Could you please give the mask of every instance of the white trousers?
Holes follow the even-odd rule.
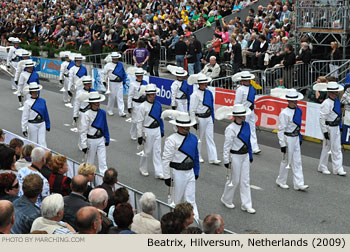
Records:
[[[14,90],[18,90],[18,88],[14,81],[14,77],[11,82],[11,88]],[[16,71],[18,62],[11,62],[11,64],[14,68],[13,74],[14,73],[15,75]]]
[[[68,89],[69,79],[67,77],[63,77],[63,83],[65,91],[63,93],[63,101],[66,103],[70,101],[70,96],[68,94]]]
[[[92,164],[94,164],[96,154],[97,154],[98,160],[98,168],[100,173],[103,174],[107,170],[106,155],[105,139],[106,138],[103,137],[96,139],[87,139],[88,145],[87,163]]]
[[[344,172],[344,169],[342,165],[343,161],[343,158],[341,149],[340,130],[338,126],[336,127],[328,127],[329,136],[330,140],[323,139],[323,146],[320,158],[319,167],[317,168],[321,171],[327,171],[328,159],[329,159],[328,152],[331,151],[331,157],[332,163],[333,173]]]
[[[151,154],[153,150],[153,164],[155,172],[155,176],[158,176],[163,175],[163,169],[161,157],[161,135],[160,128],[158,127],[153,129],[145,128],[144,127],[144,132],[146,137],[146,141],[144,143],[144,156],[141,157],[140,162],[140,170],[143,172],[148,172],[148,161]]]
[[[251,114],[247,116],[246,117],[246,121],[249,123],[250,127],[251,136],[250,138],[252,150],[254,152],[258,150],[259,150],[258,141],[257,143],[256,126],[256,120],[254,110],[253,110]]]
[[[46,126],[45,122],[41,122],[43,123],[28,123],[28,139],[42,146],[47,147],[46,140]]]
[[[180,170],[172,169],[173,173],[174,192],[173,193],[174,199],[174,203],[177,204],[183,202],[187,202],[192,204],[194,213],[194,218],[198,220],[199,216],[198,211],[195,199],[195,178],[193,169],[189,170]]]
[[[133,105],[131,117],[131,125],[130,132],[131,138],[137,138],[137,127],[136,118],[139,108],[139,107],[141,104],[142,103],[132,102]]]
[[[199,124],[199,133],[200,141],[198,144],[199,157],[202,158],[201,150],[204,139],[206,140],[208,157],[208,160],[211,161],[217,160],[217,152],[214,140],[214,126],[211,115],[210,117],[206,118],[198,118]]]
[[[277,178],[280,183],[285,184],[287,183],[288,171],[290,169],[286,169],[286,167],[289,161],[293,174],[293,182],[294,186],[303,186],[304,184],[304,180],[302,168],[301,154],[300,147],[299,137],[298,136],[294,137],[291,137],[285,136],[287,141],[287,152],[286,157],[285,159],[281,161],[279,174],[278,178]]]
[[[176,102],[177,106],[176,110],[183,112],[188,112],[188,107],[187,103],[188,105],[187,99],[176,99]]]
[[[252,208],[251,194],[250,183],[250,171],[249,154],[245,154],[241,155],[237,154],[231,154],[231,175],[233,186],[228,186],[231,181],[227,180],[222,198],[225,203],[230,204],[233,202],[234,194],[237,187],[240,183],[240,194],[242,206],[246,208]]]
[[[110,87],[110,92],[108,100],[107,109],[107,110],[109,113],[113,113],[113,109],[114,107],[115,101],[117,101],[119,117],[125,114],[124,109],[123,90],[123,86],[122,82],[111,82],[109,83]]]

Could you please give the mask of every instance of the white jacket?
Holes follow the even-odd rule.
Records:
[[[285,134],[284,135],[285,132],[290,133],[292,133],[297,127],[297,125],[293,122],[294,112],[295,114],[295,109],[292,109],[288,107],[284,109],[283,109],[280,114],[279,117],[279,126],[277,135],[279,140],[280,147],[284,147],[287,146]]]
[[[237,137],[239,135],[242,125],[239,125],[234,122],[233,122],[225,128],[225,138],[223,150],[223,154],[224,164],[230,163],[231,162],[230,157],[230,153],[231,149],[234,150],[238,151],[239,150],[243,147],[244,143],[244,142]]]

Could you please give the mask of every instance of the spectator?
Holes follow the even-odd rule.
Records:
[[[111,234],[135,234],[135,232],[131,231],[130,228],[133,221],[134,214],[131,205],[128,203],[120,203],[122,204],[118,204],[113,213],[114,221],[117,225],[117,227],[112,227],[110,228],[108,233]]]
[[[285,54],[284,59],[281,63],[281,66],[284,66],[284,74],[283,78],[284,84],[287,88],[291,88],[293,79],[292,72],[293,67],[296,61],[296,57],[293,51],[293,47],[289,44],[288,43],[285,47]]]
[[[45,153],[45,162],[40,171],[42,173],[45,178],[49,180],[50,177],[52,173],[52,170],[48,167],[48,163],[49,163],[52,157],[52,152],[48,150],[46,150]]]
[[[194,45],[196,57],[195,62],[195,71],[194,71],[196,74],[200,72],[201,70],[200,62],[202,55],[202,47],[201,42],[197,39],[195,35],[193,35],[191,36],[192,44]]]
[[[256,35],[254,32],[251,36],[251,40],[248,43],[248,47],[244,50],[242,52],[242,64],[245,66],[247,66],[247,57],[250,57],[254,55],[258,50],[260,46],[260,43],[258,39],[256,39]]]
[[[94,66],[94,67],[98,68],[102,68],[101,61],[101,56],[103,48],[103,42],[99,37],[93,36],[93,40],[91,44],[91,51],[93,55],[95,55],[92,59]]]
[[[142,212],[134,216],[133,223],[132,222],[131,229],[132,231],[138,234],[159,234],[161,233],[160,222],[153,217],[152,215],[156,207],[156,199],[154,194],[150,192],[145,192],[140,199],[140,203]]]
[[[58,194],[52,194],[47,197],[43,200],[41,209],[42,217],[39,217],[36,219],[34,221],[31,228],[31,232],[36,231],[45,231],[49,234],[68,234],[75,233],[75,230],[69,224],[62,221],[64,210],[64,203],[62,195]]]
[[[276,65],[276,64],[280,64],[281,60],[284,58],[285,52],[285,48],[288,43],[288,39],[287,37],[283,37],[282,39],[282,43],[280,49],[280,51],[275,54],[275,55],[271,57],[270,64],[269,66],[272,67]]]
[[[214,78],[215,78],[219,77],[220,73],[220,68],[219,64],[216,63],[216,58],[215,56],[211,56],[210,59],[210,63],[206,64],[202,71],[200,72],[202,73],[209,77]]]
[[[140,67],[147,71],[148,62],[150,55],[149,51],[145,48],[145,45],[143,41],[141,40],[140,39],[137,43],[136,49],[134,50],[133,55],[133,59],[136,67]]]
[[[19,183],[19,191],[18,196],[22,196],[23,194],[22,186],[24,181],[25,177],[31,174],[36,174],[40,176],[43,181],[43,189],[40,195],[39,195],[35,204],[39,207],[40,207],[43,200],[46,196],[50,195],[50,187],[47,179],[42,175],[40,171],[45,162],[45,153],[44,149],[40,147],[35,147],[37,148],[34,148],[31,154],[31,159],[32,163],[31,166],[20,169],[17,176]]]
[[[302,46],[302,50],[301,54],[296,57],[296,63],[302,63],[309,64],[311,61],[311,49],[310,51],[308,43],[304,42],[300,45]]]
[[[241,44],[237,42],[234,38],[231,39],[232,49],[231,57],[233,69],[233,74],[234,74],[240,71],[239,70],[242,64],[242,51]],[[244,37],[242,36],[241,36],[242,38]]]
[[[338,78],[338,71],[340,63],[336,61],[338,61],[342,59],[342,54],[340,51],[339,47],[339,43],[337,42],[331,42],[331,48],[332,50],[329,56],[329,58],[332,62],[329,66],[330,68],[331,76],[333,76],[336,78]]]
[[[114,220],[113,215],[115,208],[118,204],[127,203],[129,202],[129,194],[127,189],[123,187],[121,187],[116,190],[114,194],[114,205],[110,207],[108,215],[109,219],[110,219]],[[113,224],[116,225],[116,223]]]
[[[279,51],[280,51],[281,45],[278,40],[276,36],[273,36],[271,39],[271,43],[269,45],[267,50],[265,54],[264,61],[264,65],[270,65],[270,63],[273,56],[274,58]]]
[[[214,56],[215,56],[215,50],[214,52],[213,48],[211,44],[208,44],[207,47],[207,51],[203,58],[202,57],[201,61],[204,65],[208,63],[209,63],[211,57]]]
[[[106,170],[103,177],[103,183],[97,188],[101,188],[105,189],[108,195],[108,203],[106,207],[106,208],[103,209],[104,212],[109,213],[109,210],[112,205],[115,205],[114,189],[115,185],[118,181],[118,173],[115,168],[110,168]]]
[[[55,155],[57,156],[52,157],[48,164],[48,166],[52,172],[50,175],[48,180],[50,185],[50,192],[53,193],[58,193],[64,196],[68,195],[71,191],[70,186],[71,182],[71,178],[68,177],[64,175],[68,171],[67,158],[63,156],[59,155]]]
[[[222,42],[221,44],[221,38],[220,40],[221,36],[218,34],[214,34],[213,39],[211,42],[213,49],[214,49],[216,58],[218,62],[220,62],[220,58],[221,46]]]
[[[3,172],[5,173],[0,173],[0,200],[7,200],[11,202],[13,202],[19,198],[17,195],[19,191],[19,184],[15,174],[11,172]]]
[[[83,195],[87,188],[87,178],[81,175],[77,175],[72,178],[71,187],[72,191],[69,195],[64,197],[64,206],[65,210],[64,212],[63,221],[68,222],[71,226],[75,227],[75,224],[76,214],[79,209],[85,206],[89,206],[90,205],[86,200],[86,199]]]
[[[11,170],[16,171],[15,166],[16,157],[15,152],[12,148],[8,147],[7,145],[1,144],[0,147],[0,170]]]
[[[162,234],[180,234],[184,228],[183,222],[174,212],[170,212],[162,216],[161,221],[161,228]]]
[[[207,216],[206,216],[203,221],[203,232],[206,234],[223,234],[224,230],[224,222],[221,216],[217,214],[211,214]]]
[[[174,212],[181,221],[182,219],[182,221],[184,228],[185,228],[192,224],[194,220],[194,215],[193,208],[192,204],[191,204],[187,202],[183,202],[185,203],[180,203],[175,206]]]
[[[26,176],[23,182],[23,195],[17,200],[13,203],[15,208],[15,222],[12,228],[11,233],[16,234],[26,234],[30,233],[33,221],[37,218],[41,216],[40,208],[37,206],[35,204],[39,195],[41,194],[43,186],[43,182],[40,176],[36,174],[31,174]]]
[[[26,144],[22,149],[20,159],[16,161],[15,166],[15,167],[17,171],[21,169],[22,168],[31,166],[31,153],[34,148],[34,145],[30,144]]]
[[[6,200],[0,200],[0,234],[9,234],[12,227],[15,221],[14,208],[13,204],[10,201]]]
[[[259,38],[259,47],[255,53],[256,54],[252,56],[252,63],[253,69],[258,69],[263,70],[264,68],[264,62],[265,52],[266,52],[268,48],[268,44],[264,35],[260,35]]]
[[[186,39],[185,43],[186,43],[187,50],[186,53],[186,57],[188,65],[188,74],[191,75],[195,73],[194,69],[195,67],[196,57],[195,48],[191,40],[190,39]]]
[[[185,68],[184,67],[184,58],[186,54],[187,48],[186,43],[184,41],[184,37],[181,35],[178,42],[175,45],[174,49],[176,61],[176,65],[179,67]]]
[[[76,224],[79,234],[95,234],[100,232],[102,228],[102,226],[101,213],[96,208],[89,206],[85,206],[80,209],[77,213]]]
[[[90,181],[90,183],[94,181],[96,173],[95,175],[95,173],[97,168],[94,165],[86,163],[81,163],[78,169],[78,173],[79,175],[83,175],[86,179],[89,184]],[[89,194],[92,189],[93,188],[89,185],[87,185],[87,188],[84,193],[84,197],[87,198]]]
[[[1,128],[0,131],[0,144],[3,145],[5,140],[5,134],[3,130]]]
[[[102,210],[106,208],[106,207],[108,203],[108,195],[106,190],[102,188],[97,188],[92,190],[89,194],[89,201],[93,207],[95,207],[98,211],[100,213],[102,226],[98,233],[103,234],[109,233],[108,232],[109,228],[113,226],[113,222],[107,217],[107,213]]]
[[[20,157],[21,151],[22,153],[22,148],[24,144],[24,143],[21,139],[17,138],[13,138],[13,140],[12,138],[9,144],[9,147],[13,149],[15,152],[16,157],[16,161],[18,161]]]
[[[159,60],[161,56],[160,53],[160,45],[157,41],[157,37],[155,36],[151,38],[153,39],[147,41],[148,49],[150,53],[149,64],[149,71],[151,76],[159,76]]]
[[[311,86],[310,89],[308,91],[308,98],[309,98],[311,102],[313,102],[321,104],[327,97],[327,92],[321,91],[315,91]],[[325,77],[321,76],[320,75],[317,79],[317,83],[328,83],[328,81]]]

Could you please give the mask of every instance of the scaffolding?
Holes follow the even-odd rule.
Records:
[[[350,44],[350,35],[349,37],[350,29],[350,0],[296,0],[295,9],[295,19],[296,39],[307,35],[315,46],[330,46],[330,42],[334,41],[338,42],[342,49],[344,59],[346,56],[346,49]]]

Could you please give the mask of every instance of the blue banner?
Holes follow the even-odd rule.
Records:
[[[30,58],[35,62],[36,62],[36,64],[35,68],[34,68],[36,72],[40,72],[41,71],[40,64],[40,60],[42,59],[35,57]]]
[[[59,76],[60,74],[60,66],[62,63],[62,61],[53,60],[49,59],[39,58],[32,57],[33,61],[37,62],[37,65],[35,69],[37,71],[39,71],[43,73]]]
[[[344,123],[342,130],[341,143],[345,145],[350,145],[350,127],[349,125],[345,125]]]
[[[157,95],[156,100],[158,100],[161,104],[170,106],[171,102],[171,85],[174,80],[172,80],[156,77],[150,76],[149,79],[149,83],[153,83],[154,84],[160,89],[160,93],[158,94]]]

